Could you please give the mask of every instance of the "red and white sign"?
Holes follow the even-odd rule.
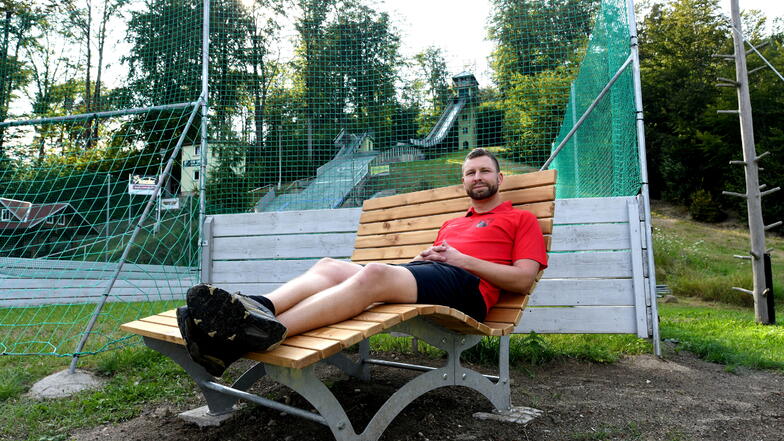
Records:
[[[157,176],[129,175],[129,180],[128,193],[131,195],[153,195],[156,187]]]

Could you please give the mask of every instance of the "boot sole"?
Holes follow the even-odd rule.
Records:
[[[279,346],[287,335],[287,329],[260,305],[251,299],[237,294],[230,293],[222,289],[206,285],[199,285],[189,290],[187,297],[188,307],[195,323],[208,337],[241,345],[252,350],[264,351],[273,349]]]

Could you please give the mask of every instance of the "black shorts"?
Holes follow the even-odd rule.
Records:
[[[447,306],[458,310],[481,322],[485,319],[487,310],[484,298],[479,290],[480,279],[466,270],[446,263],[427,261],[415,261],[398,265],[408,269],[413,275],[417,284],[417,304],[433,304]]]

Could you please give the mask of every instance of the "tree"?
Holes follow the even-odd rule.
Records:
[[[430,97],[430,108],[422,112],[420,126],[427,130],[434,125],[440,115],[448,103],[451,96],[449,88],[449,74],[446,63],[440,48],[432,46],[415,55],[414,59],[423,75],[424,79],[420,80]]]
[[[732,53],[728,44],[729,30],[718,10],[718,0],[674,0],[664,4],[655,4],[640,26],[641,73],[646,112],[649,172],[652,196],[689,204],[691,195],[699,189],[705,189],[715,196],[723,189],[722,175],[726,172],[730,155],[723,137],[726,131],[715,131],[715,123],[721,119],[716,117],[717,101],[720,91],[714,86],[720,69],[719,59],[711,55],[719,53]]]
[[[494,79],[503,100],[504,116],[503,140],[510,147],[501,154],[519,161],[536,163],[546,157],[557,134],[552,128],[557,126],[558,118],[564,114],[569,95],[569,82],[575,78],[588,41],[599,1],[569,0],[492,0],[493,9],[489,29],[489,37],[497,41],[497,47],[493,53],[491,63],[494,73]]]
[[[448,102],[450,97],[449,86],[449,74],[446,63],[440,48],[432,46],[415,55],[415,59],[424,74],[426,85],[431,97],[431,102],[433,109],[437,112],[441,112]]]
[[[323,42],[324,27],[330,10],[336,6],[338,0],[298,0],[297,5],[302,11],[302,15],[295,25],[299,36],[297,49],[298,59],[295,63],[300,87],[304,100],[305,121],[307,128],[307,159],[309,163],[313,163],[313,142],[314,120],[319,114],[318,106],[325,101],[319,99],[322,67],[318,62],[320,54],[324,51]]]
[[[582,48],[591,31],[595,11],[600,2],[595,0],[492,0],[493,10],[488,31],[490,38],[497,41],[497,47],[492,56],[492,65],[496,82],[502,91],[515,87],[512,76],[516,74],[531,75],[569,63],[579,63]]]
[[[201,26],[202,0],[146,0],[144,10],[131,11],[127,27],[127,39],[132,45],[129,54],[121,59],[129,68],[128,88],[133,98],[133,105],[137,107],[178,103],[196,100],[201,92],[201,53],[202,31]]]
[[[15,97],[17,92],[25,86],[29,78],[29,73],[25,62],[19,58],[24,47],[30,42],[32,29],[35,25],[38,17],[25,2],[6,0],[3,17],[0,23],[0,31],[2,35],[0,43],[0,122],[4,122],[9,116],[10,103]],[[5,157],[4,143],[5,139],[5,128],[0,127],[0,161]]]

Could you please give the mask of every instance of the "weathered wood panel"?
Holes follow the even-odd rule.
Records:
[[[326,256],[333,256],[346,257],[350,256],[353,250],[354,233],[327,233],[323,234],[259,236],[241,237],[214,237],[212,255],[213,261],[249,259],[293,259],[316,258]],[[212,279],[217,280],[214,273]]]
[[[633,306],[635,302],[632,279],[544,279],[540,280],[530,298],[528,306]]]
[[[626,250],[630,249],[630,240],[628,224],[614,223],[609,224],[555,225],[553,233],[550,252],[568,251],[614,250]]]
[[[526,308],[521,320],[513,333],[528,333],[532,331],[545,334],[554,333],[637,333],[635,310],[634,306],[612,306],[596,307],[587,306],[583,307],[530,307]]]
[[[556,200],[556,205],[555,224],[584,224],[599,223],[628,222],[627,202],[635,197],[607,197],[605,198],[588,198],[560,199]]]
[[[631,278],[631,253],[627,251],[602,251],[600,252],[556,253],[549,254],[548,268],[544,272],[543,279],[594,278]]]
[[[259,213],[248,213],[211,216],[214,220],[213,233],[214,237],[269,235],[307,233],[356,232],[361,208],[350,208],[348,209],[299,211]]]

